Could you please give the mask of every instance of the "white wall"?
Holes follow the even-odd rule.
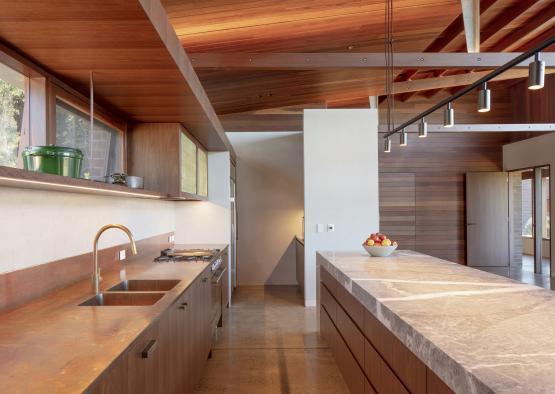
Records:
[[[379,226],[378,185],[378,114],[376,109],[334,109],[330,110],[304,110],[304,187],[305,209],[305,306],[316,306],[316,250],[351,250],[362,251],[361,244],[371,232],[378,231]],[[335,224],[335,232],[316,232],[317,224]]]
[[[296,270],[295,235],[302,233],[303,199],[302,134],[285,132],[240,132],[227,134],[237,154],[237,181],[238,245],[237,249],[238,279],[239,285],[285,285],[296,284]]]
[[[555,169],[555,133],[550,133],[529,139],[505,145],[503,148],[503,164],[504,170],[508,171],[548,165],[550,166],[550,196],[555,196],[555,183],[553,176]],[[555,259],[551,257],[551,276],[555,276]],[[555,242],[551,242],[551,248],[550,255],[555,257]],[[551,203],[550,217],[553,218],[555,213],[555,204]]]
[[[129,227],[137,240],[143,239],[173,231],[175,227],[173,202],[127,198],[119,198],[68,193],[31,190],[1,187],[0,192],[0,273],[16,270],[60,259],[91,252],[94,237],[99,228],[108,223],[120,223]],[[100,247],[104,248],[128,242],[126,235],[119,231],[111,230],[104,234],[99,243]]]
[[[209,201],[203,201],[175,202],[175,243],[229,243],[231,234],[230,191],[230,159],[229,152],[208,152],[208,187]]]

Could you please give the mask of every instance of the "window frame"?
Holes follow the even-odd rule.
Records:
[[[49,143],[56,144],[56,102],[59,100],[90,117],[90,100],[78,96],[53,83],[52,85],[52,98],[49,103],[51,103],[49,110],[53,113],[48,129],[48,137]],[[94,107],[94,119],[102,123],[119,132],[121,138],[120,151],[121,163],[122,172],[127,173],[127,123],[119,120],[103,109],[95,104]]]
[[[37,145],[56,144],[56,100],[60,99],[69,105],[90,116],[90,99],[65,83],[61,81],[42,68],[12,49],[0,43],[0,62],[25,76],[25,90],[24,117],[22,127],[22,135],[25,129],[26,146],[30,143]],[[127,122],[120,117],[115,115],[104,107],[94,103],[94,118],[121,133],[121,167],[123,172],[127,172],[127,145],[128,129]],[[19,156],[17,164],[22,164]]]

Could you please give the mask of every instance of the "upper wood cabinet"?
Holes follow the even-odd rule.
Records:
[[[144,188],[166,194],[171,199],[186,199],[205,200],[208,196],[208,173],[207,152],[194,137],[190,134],[178,123],[142,123],[133,125],[129,130],[127,139],[128,161],[127,173],[131,175],[142,176],[144,180]]]

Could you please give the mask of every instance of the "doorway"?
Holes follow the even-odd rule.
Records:
[[[510,210],[511,224],[511,246],[510,273],[512,278],[547,288],[553,288],[550,279],[550,252],[551,248],[550,219],[550,166],[543,166],[510,172],[510,188],[511,206]]]

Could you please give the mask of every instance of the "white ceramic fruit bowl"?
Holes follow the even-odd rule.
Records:
[[[384,246],[371,246],[363,245],[363,247],[368,253],[370,255],[374,257],[386,257],[390,255],[396,250],[397,246],[398,245]]]

